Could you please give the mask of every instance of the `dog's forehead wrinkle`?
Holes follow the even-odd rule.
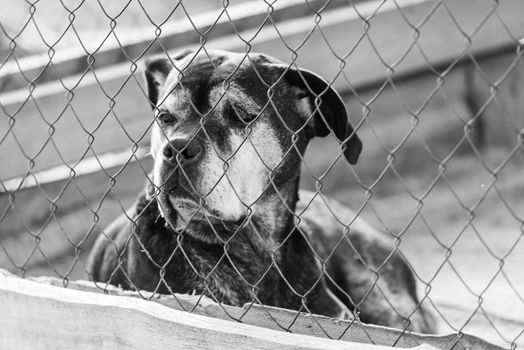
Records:
[[[261,108],[251,96],[256,90],[259,96],[265,92],[254,86],[254,80],[258,80],[255,74],[245,67],[250,67],[249,61],[243,61],[239,55],[230,55],[230,57],[225,56],[212,59],[214,66],[207,57],[196,59],[191,62],[187,68],[180,71],[175,70],[168,76],[160,97],[160,101],[164,101],[168,109],[175,110],[182,107],[186,104],[191,104],[197,113],[204,114],[211,110],[219,107],[221,101],[226,98],[237,106],[243,108],[247,113],[258,114]],[[252,91],[249,95],[241,84],[248,84]]]
[[[191,117],[195,117],[197,122],[203,117],[207,115],[210,109],[207,105],[207,97],[202,99],[202,96],[197,96],[189,90],[177,87],[174,91],[170,92],[159,104],[157,109],[158,111],[164,110],[174,114],[177,120],[186,119]]]
[[[162,95],[160,100],[161,102],[158,107],[158,110],[166,110],[172,112],[184,109],[186,107],[187,103],[184,97],[186,92],[180,90],[174,91],[170,91],[166,89]]]
[[[210,104],[221,111],[223,106],[226,101],[232,104],[234,109],[235,107],[241,110],[236,112],[246,112],[253,115],[257,115],[261,113],[262,109],[256,101],[248,94],[246,92],[244,88],[237,84],[231,83],[226,87],[222,85],[219,85],[211,89],[209,97]]]

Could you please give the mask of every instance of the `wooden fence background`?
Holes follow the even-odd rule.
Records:
[[[130,64],[147,49],[148,54],[158,52],[164,47],[175,51],[198,46],[199,36],[191,24],[182,25],[177,22],[165,26],[160,37],[133,38],[135,42],[101,48],[96,54],[88,55],[84,52],[72,52],[62,57],[57,53],[50,64],[47,55],[22,59],[18,63],[10,62],[0,71],[0,79],[6,81],[2,89],[9,91],[0,95],[5,117],[0,120],[1,130],[7,130],[12,121],[8,116],[17,114],[13,129],[28,156],[38,152],[51,131],[49,123],[56,122],[52,127],[53,139],[60,156],[53,147],[44,148],[34,163],[20,156],[0,170],[0,179],[17,178],[13,181],[4,181],[5,190],[14,190],[33,185],[35,180],[31,175],[21,185],[19,177],[31,169],[42,184],[70,177],[69,168],[39,173],[52,167],[78,163],[77,175],[91,172],[99,166],[91,157],[96,153],[105,169],[118,165],[130,157],[127,153],[119,158],[103,157],[104,153],[130,148],[130,139],[139,140],[138,146],[147,145],[147,129],[151,122],[149,108],[143,101],[144,95],[138,61],[136,67]],[[399,79],[448,66],[455,61],[465,61],[471,53],[480,61],[486,56],[496,55],[508,50],[514,52],[518,45],[508,32],[518,38],[524,36],[521,20],[524,4],[518,0],[504,0],[497,8],[497,13],[503,20],[504,28],[495,17],[483,22],[490,2],[457,0],[445,2],[464,33],[476,33],[466,44],[467,37],[458,32],[446,9],[441,6],[433,11],[436,2],[432,0],[404,0],[400,11],[394,1],[373,0],[344,6],[345,2],[335,0],[328,10],[322,12],[322,35],[318,30],[311,35],[297,53],[296,63],[300,66],[314,70],[334,83],[335,88],[344,91],[350,86],[358,91],[391,79]],[[244,38],[251,39],[249,49],[254,52],[268,52],[280,59],[290,61],[292,54],[288,47],[297,47],[315,24],[313,16],[301,16],[311,10],[302,0],[286,0],[287,5],[275,8],[273,17],[279,22],[279,33],[267,27],[258,32],[257,27],[267,14],[267,6],[248,3],[230,11],[234,21],[234,31],[226,17],[213,26],[216,16],[202,16],[194,19],[196,26],[206,33],[206,47],[237,51],[245,51],[244,44],[235,32],[241,32]],[[20,152],[15,140],[6,139],[0,150],[0,158],[7,159]],[[311,54],[326,46],[327,41],[339,56],[349,53],[342,68],[334,55],[322,56]],[[351,50],[363,37],[363,19],[375,13],[367,35],[373,38]],[[96,139],[91,140],[90,133],[108,115],[103,127],[96,131]],[[68,88],[74,95],[74,114],[68,103]],[[415,24],[427,21],[417,33],[406,21]],[[26,88],[27,80],[34,81],[34,88]],[[309,2],[319,7],[324,1]],[[47,116],[55,116],[46,122],[41,121]],[[96,74],[91,73],[90,68],[96,68]],[[130,70],[136,73],[129,79]],[[120,123],[125,124],[125,134]],[[423,56],[417,47],[424,50]]]

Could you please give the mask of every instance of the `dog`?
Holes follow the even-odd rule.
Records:
[[[91,279],[131,289],[168,293],[200,293],[222,303],[238,306],[252,302],[339,318],[359,318],[363,322],[429,333],[434,331],[434,318],[421,306],[417,295],[415,278],[404,258],[386,236],[370,227],[350,210],[339,203],[299,189],[300,167],[303,155],[310,139],[333,134],[340,143],[345,159],[355,165],[362,150],[362,143],[350,123],[343,100],[326,81],[311,71],[296,68],[264,54],[240,54],[216,50],[201,52],[188,51],[172,57],[160,57],[148,60],[145,69],[147,92],[156,119],[151,131],[151,155],[154,161],[151,179],[131,209],[112,223],[96,241],[88,261],[88,271]],[[340,222],[354,218],[348,227]]]

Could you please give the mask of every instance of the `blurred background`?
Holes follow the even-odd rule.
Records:
[[[86,279],[85,260],[92,244],[103,228],[132,204],[145,182],[152,163],[148,155],[149,129],[154,120],[144,90],[141,66],[148,55],[188,48],[215,48],[244,52],[263,52],[314,71],[328,79],[344,98],[351,118],[365,147],[359,164],[351,167],[340,158],[340,148],[333,138],[317,139],[310,145],[303,168],[302,187],[335,197],[392,238],[410,262],[419,281],[421,295],[440,321],[443,332],[465,331],[506,347],[524,343],[524,241],[524,174],[524,67],[520,39],[524,37],[524,3],[520,0],[379,0],[357,1],[346,0],[212,1],[174,2],[157,0],[102,1],[4,0],[0,21],[0,267],[22,276],[48,275],[68,280]]]

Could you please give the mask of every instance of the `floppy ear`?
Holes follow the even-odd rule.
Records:
[[[168,75],[173,68],[173,64],[168,58],[164,57],[158,57],[160,58],[147,59],[145,66],[145,78],[148,91],[148,96],[151,103],[153,109],[157,104],[160,92]]]
[[[350,164],[355,164],[357,161],[362,149],[362,143],[356,134],[351,124],[343,101],[339,94],[322,78],[313,72],[303,69],[300,70],[290,67],[285,74],[284,78],[287,83],[297,88],[297,102],[304,106],[303,101],[308,108],[299,108],[300,111],[305,114],[304,117],[310,119],[310,126],[313,130],[313,135],[323,137],[329,134],[330,132],[334,134],[341,144],[345,157]]]

